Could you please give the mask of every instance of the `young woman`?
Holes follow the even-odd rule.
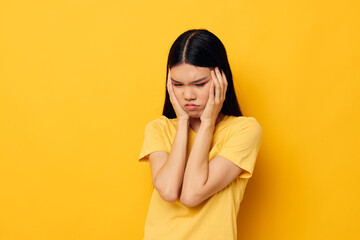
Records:
[[[225,48],[220,40],[212,33],[204,29],[192,29],[181,34],[174,42],[169,52],[167,68],[166,94],[163,115],[151,121],[146,125],[144,141],[139,158],[140,162],[150,163],[152,182],[154,187],[145,224],[144,240],[237,240],[237,216],[247,183],[253,172],[262,137],[262,129],[255,118],[242,116],[234,89],[231,70],[229,65]]]

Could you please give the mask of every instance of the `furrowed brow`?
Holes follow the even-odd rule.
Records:
[[[208,78],[209,77],[204,77],[202,78],[201,78],[197,80],[190,82],[192,83],[196,83],[204,80]],[[171,77],[171,80],[176,83],[182,83],[176,80]]]

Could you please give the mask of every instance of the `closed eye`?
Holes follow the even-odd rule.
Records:
[[[205,86],[204,85],[208,82],[202,82],[204,83],[196,84],[195,85],[199,87]],[[172,84],[175,86],[181,86],[184,84],[174,83]]]
[[[195,85],[200,87],[204,85],[206,82],[199,84],[195,84]]]

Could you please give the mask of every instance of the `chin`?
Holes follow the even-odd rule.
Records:
[[[188,112],[189,117],[192,118],[200,118],[202,113],[203,112],[199,112],[195,111],[197,112],[191,111],[193,112]]]

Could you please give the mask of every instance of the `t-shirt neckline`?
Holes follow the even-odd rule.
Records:
[[[222,124],[226,122],[231,115],[225,115],[223,119],[222,119],[215,127],[214,133],[218,128],[219,130],[219,128]],[[195,132],[189,125],[190,132],[194,134],[197,134],[197,132]]]

